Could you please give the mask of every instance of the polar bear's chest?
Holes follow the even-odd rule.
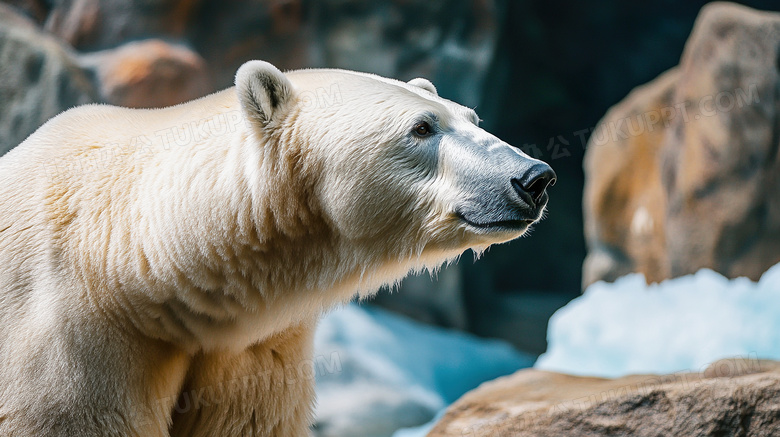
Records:
[[[151,310],[152,321],[146,324],[152,334],[181,344],[191,352],[202,350],[206,351],[223,350],[238,352],[267,339],[291,327],[306,323],[315,323],[318,318],[334,306],[347,301],[356,294],[355,284],[349,283],[322,290],[292,290],[269,299],[258,295],[247,302],[240,303],[229,295],[215,293],[209,296],[198,296],[192,293],[181,293]]]

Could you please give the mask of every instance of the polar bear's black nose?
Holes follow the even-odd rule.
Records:
[[[544,163],[540,163],[535,165],[522,176],[518,179],[512,179],[511,183],[522,199],[534,206],[538,206],[541,201],[546,189],[550,186],[555,184],[556,180],[556,175],[550,166]]]

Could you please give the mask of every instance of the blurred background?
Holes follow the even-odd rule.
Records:
[[[646,273],[648,280],[657,281],[711,267],[729,277],[745,275],[754,279],[778,260],[778,230],[768,222],[775,210],[758,201],[739,207],[747,213],[718,220],[708,235],[693,243],[686,236],[697,235],[697,217],[718,216],[717,207],[685,215],[685,200],[674,200],[674,175],[686,170],[673,166],[642,172],[671,155],[660,150],[675,139],[684,145],[683,128],[606,138],[587,164],[588,180],[582,164],[591,136],[604,126],[605,114],[638,86],[652,81],[651,88],[613,109],[612,121],[691,100],[696,80],[688,72],[697,65],[714,78],[712,93],[759,84],[756,93],[773,109],[777,75],[776,45],[760,27],[746,45],[721,16],[710,29],[721,41],[694,47],[688,39],[705,1],[628,2],[619,0],[377,0],[5,0],[0,3],[0,154],[15,146],[47,119],[76,104],[102,102],[133,107],[159,107],[186,101],[232,85],[235,70],[248,59],[264,59],[283,69],[333,67],[363,71],[403,80],[424,76],[434,82],[441,96],[477,109],[486,130],[553,166],[559,181],[551,190],[548,216],[527,238],[491,248],[476,264],[468,253],[456,265],[444,269],[433,279],[425,275],[407,279],[392,294],[386,289],[369,303],[427,324],[504,340],[533,357],[545,351],[548,318],[597,279],[611,280],[634,271]],[[732,112],[721,143],[733,142],[735,129],[760,125],[769,114],[760,112],[737,120]],[[643,210],[631,202],[648,192],[671,195],[659,209]],[[748,69],[744,60],[714,56],[720,46],[755,57],[762,68]],[[737,2],[764,11],[780,10],[779,2],[755,0]],[[746,223],[762,232],[733,231]],[[685,47],[692,59],[681,64]],[[772,120],[767,136],[778,130]],[[631,204],[632,215],[620,215]]]

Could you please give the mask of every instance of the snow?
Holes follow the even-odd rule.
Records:
[[[579,375],[616,377],[628,374],[657,373],[672,373],[682,371],[700,371],[715,360],[731,357],[752,357],[780,360],[780,263],[766,272],[757,283],[745,278],[729,280],[715,272],[705,269],[694,274],[647,286],[641,274],[628,275],[611,284],[600,282],[589,287],[584,294],[555,313],[550,320],[548,335],[548,350],[535,364],[535,368]]]
[[[463,394],[481,383],[532,365],[535,357],[520,353],[504,342],[482,339],[463,333],[424,325],[379,309],[363,307],[353,304],[333,312],[321,321],[315,339],[315,357],[318,399],[316,409],[315,434],[322,437],[377,436],[391,436],[398,428],[418,426],[427,422]],[[408,432],[399,435],[422,435]]]

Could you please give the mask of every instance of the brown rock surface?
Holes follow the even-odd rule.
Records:
[[[171,44],[153,39],[128,43],[115,49],[97,52],[83,57],[82,64],[92,69],[98,79],[101,94],[107,102],[121,106],[137,108],[163,107],[173,105],[204,96],[213,90],[204,60],[196,53],[183,46]]]
[[[633,436],[643,437],[694,436],[780,436],[780,363],[743,358],[717,361],[702,373],[680,373],[669,375],[637,375],[614,379],[580,377],[529,369],[486,383],[465,395],[448,409],[446,414],[427,436],[432,437],[488,437]]]
[[[780,146],[780,110],[778,96],[780,81],[777,62],[780,55],[780,14],[757,12],[744,7],[721,3],[704,8],[687,45],[681,63],[681,78],[677,86],[675,100],[687,104],[689,120],[675,119],[664,148],[663,185],[668,194],[667,230],[667,249],[671,276],[681,276],[707,266],[729,277],[746,276],[756,281],[766,269],[780,261],[780,158],[777,153]]]
[[[692,273],[701,268],[711,268],[729,277],[746,276],[756,281],[767,268],[780,261],[780,163],[777,152],[780,145],[780,123],[777,90],[780,85],[777,63],[780,47],[780,14],[766,13],[727,3],[713,3],[703,8],[687,43],[679,67],[636,90],[608,112],[591,138],[585,160],[586,181],[584,207],[589,254],[585,262],[583,281],[585,286],[600,279],[609,280],[630,272],[643,272],[650,282]]]
[[[679,69],[672,69],[651,83],[637,88],[622,102],[610,109],[591,137],[584,163],[587,178],[584,192],[585,232],[590,247],[583,270],[583,283],[588,284],[600,279],[611,281],[631,272],[643,272],[649,281],[659,281],[668,277],[664,223],[666,214],[666,200],[661,184],[660,161],[659,155],[663,142],[668,135],[674,110],[675,87],[680,75]],[[618,135],[618,126],[622,126],[627,135]],[[631,135],[628,131],[629,126],[638,135]]]

